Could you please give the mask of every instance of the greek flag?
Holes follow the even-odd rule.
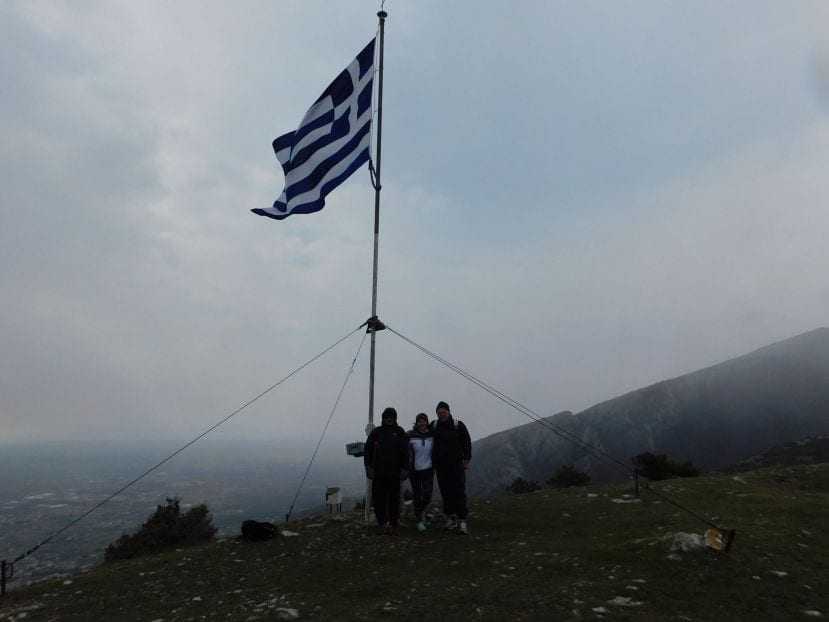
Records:
[[[375,41],[373,38],[349,66],[338,75],[311,107],[296,130],[280,136],[273,141],[273,148],[285,174],[285,188],[271,208],[251,210],[256,214],[282,220],[292,214],[317,212],[323,208],[326,195],[343,182],[370,158],[371,108]]]

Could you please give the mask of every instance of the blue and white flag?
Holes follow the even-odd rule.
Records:
[[[326,195],[343,182],[370,158],[370,143],[372,108],[372,90],[375,41],[373,38],[349,66],[338,75],[311,107],[296,130],[280,136],[273,141],[273,148],[285,174],[285,188],[271,208],[253,209],[254,213],[276,219],[283,219],[292,214],[317,212],[323,208]]]

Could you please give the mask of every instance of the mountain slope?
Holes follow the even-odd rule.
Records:
[[[627,483],[473,500],[470,537],[434,530],[420,535],[409,525],[397,537],[379,536],[356,515],[302,521],[283,526],[298,535],[255,545],[230,540],[102,566],[67,580],[49,581],[12,591],[0,604],[0,620],[59,620],[171,621],[312,619],[323,620],[431,619],[452,620],[647,620],[743,621],[807,619],[807,610],[829,615],[829,548],[822,520],[829,508],[829,465],[808,465],[652,484],[656,488],[738,530],[732,550],[723,556],[708,550],[670,551],[677,532],[701,534],[706,525],[647,494],[632,500]]]
[[[688,460],[705,469],[721,468],[780,443],[829,432],[829,328],[821,328],[760,349],[748,354],[680,377],[658,383],[596,405],[576,415],[566,412],[556,414],[546,420],[624,462],[641,452],[667,453],[677,460]],[[479,494],[487,494],[500,490],[517,476],[544,481],[562,464],[574,463],[597,481],[610,481],[621,476],[617,468],[593,456],[534,422],[477,441],[474,447],[475,465],[470,474],[470,491]]]

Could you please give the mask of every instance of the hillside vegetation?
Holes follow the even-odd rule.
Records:
[[[636,500],[627,484],[543,490],[525,495],[507,495],[473,502],[470,537],[434,530],[422,535],[406,526],[398,537],[378,535],[355,514],[310,519],[281,526],[294,534],[256,545],[232,539],[104,565],[84,574],[13,590],[0,605],[0,620],[172,620],[381,619],[525,620],[801,620],[829,616],[829,541],[824,532],[829,504],[829,464],[770,468],[751,472],[653,483],[654,487],[738,530],[733,549],[725,556],[706,549],[670,550],[678,532],[702,534],[705,524],[646,493]]]

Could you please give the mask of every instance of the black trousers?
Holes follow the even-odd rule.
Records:
[[[400,481],[399,476],[394,477],[384,476],[376,476],[372,481],[372,496],[375,514],[378,525],[383,526],[388,523],[395,526],[398,524],[400,511]]]
[[[429,504],[431,500],[433,490],[434,474],[434,470],[430,468],[418,471],[412,471],[410,478],[410,482],[413,494],[413,503],[416,520],[421,521],[423,517],[423,512]]]
[[[439,490],[443,499],[444,513],[448,516],[454,515],[464,521],[468,516],[466,490],[465,486],[466,474],[461,462],[456,464],[435,466]]]

